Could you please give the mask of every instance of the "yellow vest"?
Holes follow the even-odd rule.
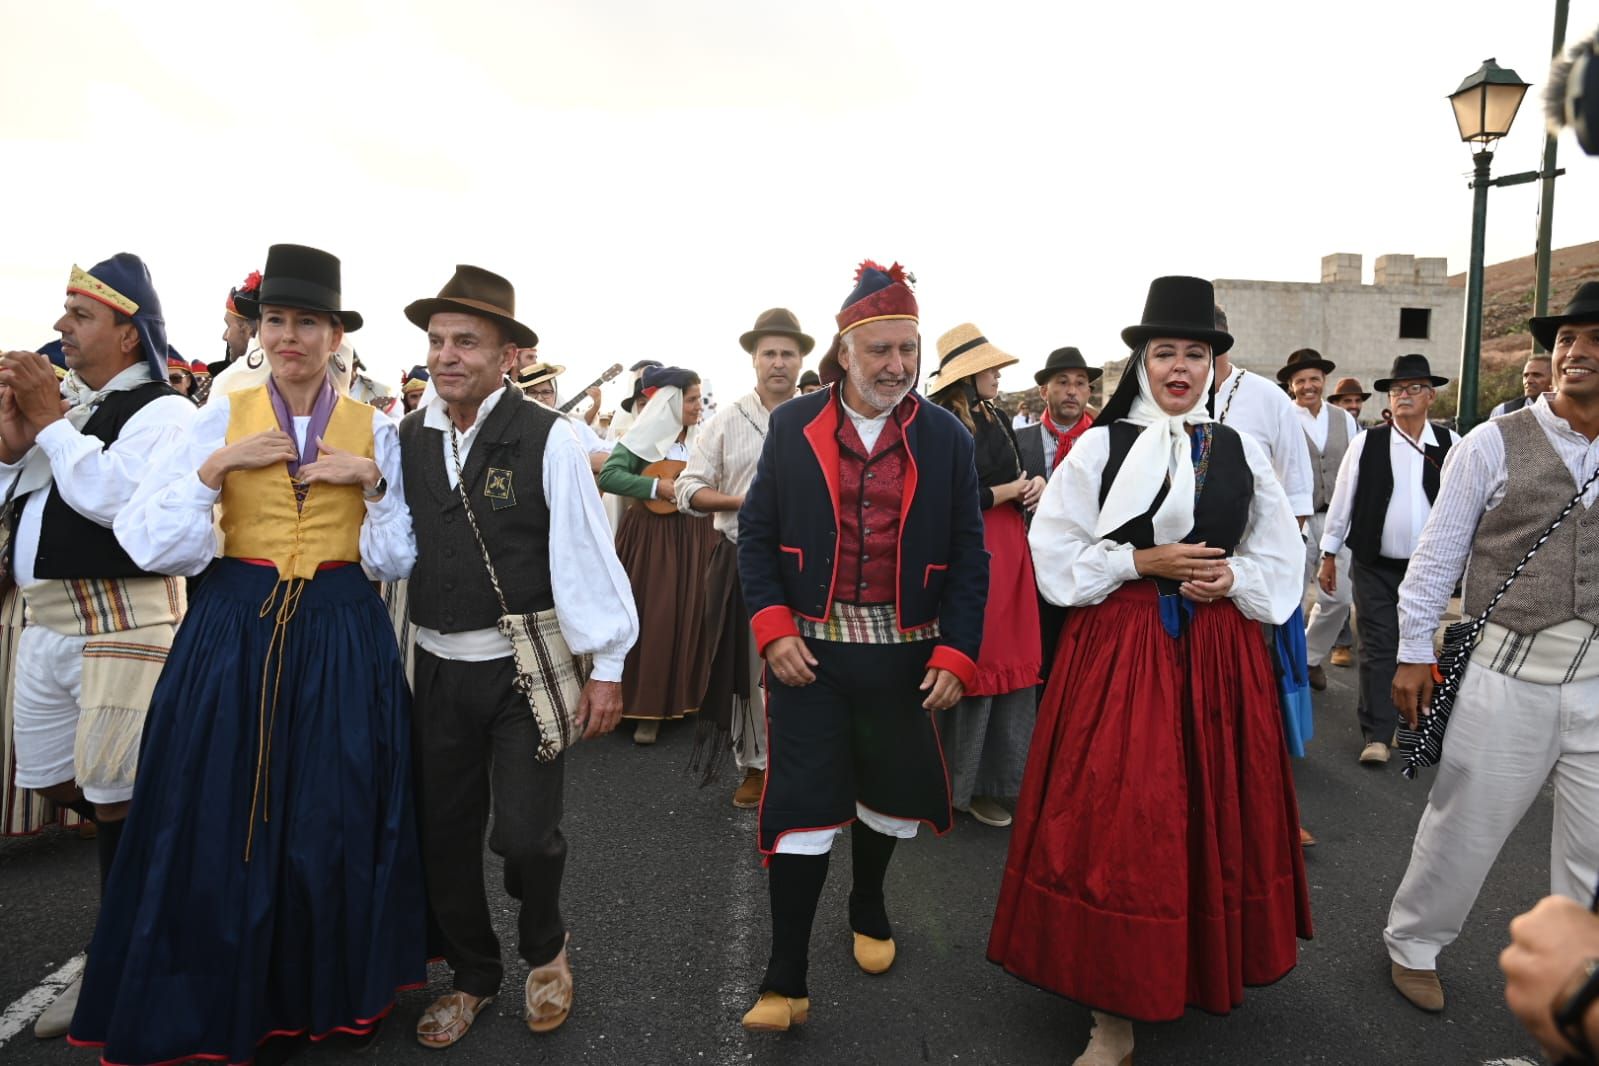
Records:
[[[303,507],[297,508],[295,488],[283,463],[257,469],[232,471],[225,477],[220,498],[224,556],[235,558],[268,560],[276,564],[281,580],[313,578],[320,564],[331,561],[360,562],[359,537],[366,510],[360,485],[312,484],[306,492]],[[322,439],[330,446],[375,459],[371,408],[340,395]],[[228,445],[260,432],[279,428],[265,385],[228,396],[231,409],[226,439]]]

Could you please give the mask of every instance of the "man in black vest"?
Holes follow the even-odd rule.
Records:
[[[1364,743],[1359,762],[1370,766],[1387,763],[1398,720],[1390,695],[1399,643],[1398,592],[1438,491],[1444,457],[1458,437],[1451,431],[1431,424],[1426,417],[1437,391],[1448,379],[1433,375],[1425,356],[1410,353],[1396,358],[1390,378],[1375,381],[1375,390],[1388,395],[1393,421],[1356,436],[1348,446],[1339,470],[1322,538],[1318,582],[1329,597],[1337,593],[1337,554],[1347,544],[1353,557],[1350,569],[1355,609],[1359,618],[1360,721]]]
[[[1537,401],[1540,396],[1553,391],[1552,365],[1550,355],[1542,353],[1536,353],[1529,356],[1525,363],[1522,378],[1524,393],[1519,396],[1496,405],[1490,412],[1490,418],[1496,418],[1520,410]]]
[[[64,312],[57,325],[70,375],[62,382],[43,355],[10,351],[0,358],[0,492],[7,501],[0,519],[12,534],[10,574],[21,589],[31,617],[19,640],[15,670],[16,782],[97,822],[102,888],[114,858],[133,788],[144,715],[185,602],[183,581],[142,572],[118,543],[111,527],[153,459],[176,445],[196,412],[167,382],[168,349],[160,304],[145,264],[124,252],[86,271],[73,267]],[[40,1019],[34,1031],[44,1037],[64,1034],[77,999],[75,982]]]
[[[409,588],[409,610],[416,640],[413,712],[419,815],[429,900],[443,955],[454,972],[454,989],[427,1008],[416,1031],[423,1045],[443,1048],[459,1040],[499,990],[504,970],[483,887],[482,842],[493,802],[492,848],[503,857],[506,892],[519,901],[518,952],[532,968],[525,987],[526,1022],[535,1033],[562,1025],[572,1004],[572,980],[558,898],[567,848],[561,831],[564,755],[539,762],[540,730],[517,680],[512,644],[496,627],[501,615],[554,611],[571,654],[595,656],[576,711],[585,738],[613,730],[620,716],[622,663],[639,630],[630,584],[618,560],[583,447],[565,416],[527,399],[504,380],[522,348],[537,347],[537,334],[516,320],[514,290],[503,277],[463,264],[437,296],[409,304],[406,316],[428,334],[428,371],[438,395],[403,420],[400,430],[405,496],[413,517],[418,553]],[[492,584],[485,553],[498,580]]]

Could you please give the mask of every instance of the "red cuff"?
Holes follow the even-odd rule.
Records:
[[[939,644],[935,647],[927,664],[929,669],[936,668],[947,670],[955,675],[961,682],[965,689],[970,690],[974,683],[977,672],[977,667],[974,661],[963,653],[951,646]]]
[[[784,605],[773,605],[758,612],[751,618],[751,626],[759,654],[763,655],[768,645],[780,638],[800,635],[791,611]]]

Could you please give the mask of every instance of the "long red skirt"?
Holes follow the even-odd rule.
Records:
[[[1181,639],[1172,639],[1160,625],[1154,584],[1144,580],[1123,585],[1101,604],[1070,611],[1039,712],[987,955],[1014,975],[1091,1007],[1140,1021],[1171,1021],[1191,1005],[1222,1015],[1242,1003],[1244,986],[1271,983],[1297,963],[1297,939],[1312,936],[1308,893],[1298,835],[1298,814],[1272,671],[1259,625],[1245,619],[1229,601],[1199,606]]]
[[[990,554],[989,585],[984,618],[984,629],[974,684],[965,694],[973,696],[1001,695],[1039,684],[1041,643],[1037,589],[1027,538],[1027,528],[1019,510],[1008,502],[985,510],[983,515],[985,547]]]

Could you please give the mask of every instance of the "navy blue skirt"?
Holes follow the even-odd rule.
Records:
[[[292,615],[279,631],[275,623],[284,593],[274,570],[225,558],[212,568],[180,629],[150,707],[133,804],[101,908],[71,1035],[74,1044],[104,1047],[104,1062],[135,1066],[201,1057],[233,1063],[249,1062],[261,1041],[276,1035],[367,1032],[389,1011],[397,991],[425,981],[425,899],[412,794],[409,697],[390,618],[359,565],[326,570],[304,585]]]

